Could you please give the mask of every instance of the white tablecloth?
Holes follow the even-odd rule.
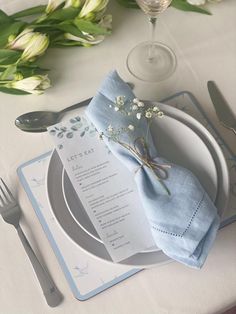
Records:
[[[78,302],[73,296],[49,244],[16,175],[16,168],[22,163],[51,149],[52,143],[46,134],[33,134],[20,132],[14,125],[14,119],[22,113],[35,110],[58,110],[92,96],[109,70],[116,68],[124,79],[134,83],[137,96],[144,99],[161,99],[181,90],[190,90],[204,106],[206,113],[219,129],[224,138],[236,153],[236,137],[228,131],[221,127],[217,121],[206,87],[206,82],[211,79],[215,80],[236,114],[236,95],[235,91],[236,73],[236,4],[235,0],[223,0],[221,3],[209,6],[212,16],[183,12],[170,8],[160,17],[157,27],[157,39],[170,45],[177,53],[178,65],[176,73],[169,79],[161,83],[155,84],[144,83],[133,78],[128,72],[125,65],[126,56],[132,47],[149,36],[146,16],[139,11],[124,9],[112,0],[108,10],[113,14],[113,33],[102,44],[91,48],[51,49],[42,59],[41,64],[51,69],[49,74],[54,86],[41,96],[14,96],[0,93],[0,175],[7,181],[14,192],[18,195],[23,211],[22,225],[30,241],[41,260],[45,264],[64,296],[64,302],[52,311],[46,304],[34,275],[14,229],[0,220],[0,314],[24,314],[61,313],[68,314],[79,313],[128,314],[132,313],[165,314],[201,314],[220,313],[236,303],[236,224],[231,225],[220,231],[213,248],[202,270],[198,271],[174,262],[170,264],[144,271],[85,302]],[[0,7],[9,12],[35,4],[40,1],[0,1]]]

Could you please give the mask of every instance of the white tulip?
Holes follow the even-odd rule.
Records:
[[[106,7],[109,1],[110,0],[86,0],[82,8],[82,9],[79,14],[79,18],[86,17],[86,16],[89,17],[91,13],[97,13],[104,10]]]
[[[45,89],[49,88],[51,85],[50,86],[50,81],[47,75],[37,75],[30,77],[17,81],[13,81],[6,84],[6,87],[11,88],[18,89],[32,94],[36,94],[38,95],[43,93]]]
[[[24,50],[27,46],[34,35],[33,29],[29,28],[26,28],[16,37],[12,40],[10,40],[7,46],[8,48],[13,49],[20,50]]]
[[[52,12],[66,0],[49,0],[48,3],[48,4],[45,11],[46,11],[47,15],[48,14]]]
[[[35,32],[29,41],[21,56],[21,60],[29,60],[37,56],[39,56],[43,54],[48,47],[49,43],[49,40],[47,35],[39,33],[40,32]]]
[[[82,32],[84,36],[82,37],[76,36],[69,33],[65,33],[64,36],[67,39],[74,41],[81,42],[82,45],[87,46],[98,44],[104,40],[105,39],[105,35],[92,35],[85,32]],[[105,15],[100,21],[98,24],[102,27],[106,28],[108,31],[111,30],[112,26],[112,16],[110,15]]]
[[[103,35],[98,35],[94,36],[86,33],[84,33],[85,38],[83,37],[81,37],[75,36],[69,33],[65,33],[64,35],[66,39],[68,39],[74,41],[80,42],[82,45],[87,46],[98,44],[104,40],[105,36]]]
[[[64,7],[64,8],[75,7],[73,8],[78,8],[83,5],[85,0],[66,0]]]

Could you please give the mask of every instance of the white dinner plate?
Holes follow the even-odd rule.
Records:
[[[152,122],[152,134],[154,134],[153,139],[159,156],[164,157],[169,161],[187,168],[193,172],[198,178],[212,200],[214,203],[217,193],[218,182],[216,166],[212,156],[206,145],[196,133],[190,128],[181,122],[172,117],[166,115],[164,119],[158,119]],[[79,198],[65,170],[63,170],[62,187],[66,204],[72,216],[79,225],[92,237],[101,242],[101,240],[84,208],[81,203]]]
[[[207,181],[201,182],[213,199],[215,198],[215,204],[221,216],[227,203],[229,192],[229,179],[227,166],[222,152],[217,143],[210,133],[197,121],[193,118],[185,113],[175,108],[165,105],[158,104],[161,110],[165,111],[169,121],[179,121],[174,123],[187,131],[187,138],[181,131],[182,141],[182,146],[178,147],[167,145],[165,146],[163,142],[158,142],[161,137],[159,132],[158,137],[153,134],[154,141],[157,140],[157,146],[161,155],[162,151],[173,155],[175,160],[172,159],[171,156],[164,156],[172,161],[181,163],[181,160],[177,160],[181,155],[176,154],[176,148],[181,149],[186,149],[184,143],[187,142],[189,146],[189,156],[191,161],[193,153],[193,143],[198,143],[196,146],[200,145],[200,151],[204,152],[204,158],[207,158],[205,165],[201,164],[208,174],[208,162],[211,169],[209,176],[205,176]],[[112,261],[104,245],[96,239],[95,234],[91,237],[92,230],[87,231],[87,227],[81,225],[81,216],[79,220],[80,224],[73,216],[66,203],[64,195],[65,193],[68,201],[67,187],[65,188],[66,181],[62,181],[63,175],[63,167],[59,157],[56,151],[53,151],[49,165],[47,181],[48,197],[54,214],[65,233],[84,250],[96,257],[108,262]],[[138,253],[121,262],[121,264],[138,267],[148,267],[166,262],[170,260],[162,251],[154,251],[152,252]],[[164,118],[158,127],[160,132],[167,132],[166,135],[170,143],[172,137],[179,133],[179,129],[168,127],[164,125]],[[190,168],[200,179],[205,177],[195,173],[199,166],[198,159],[203,157],[199,153],[195,154],[199,157],[194,159],[198,164],[195,170]],[[214,188],[209,189],[211,181]],[[206,147],[209,151],[208,153]]]

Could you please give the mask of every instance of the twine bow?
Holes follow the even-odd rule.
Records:
[[[152,170],[154,174],[160,183],[167,193],[169,195],[171,194],[170,191],[166,185],[163,181],[164,180],[168,178],[168,173],[167,169],[172,167],[169,165],[165,164],[161,164],[155,161],[150,155],[147,143],[143,137],[138,137],[134,142],[133,146],[131,146],[125,143],[119,142],[122,146],[129,150],[136,158],[140,163],[140,165],[135,171],[136,174],[143,166],[145,166]]]

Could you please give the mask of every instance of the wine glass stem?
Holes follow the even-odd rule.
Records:
[[[157,18],[155,17],[149,17],[149,21],[151,26],[151,41],[148,53],[148,60],[151,62],[155,56],[154,51],[155,34],[156,28],[156,24]]]

